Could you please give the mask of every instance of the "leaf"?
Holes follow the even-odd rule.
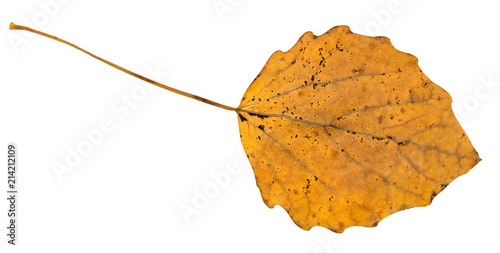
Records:
[[[29,31],[63,43],[130,75],[172,92],[227,110],[237,112],[242,143],[255,173],[257,183],[267,207],[282,206],[299,227],[308,230],[314,226],[322,226],[339,233],[352,226],[375,227],[380,220],[395,212],[413,207],[429,205],[435,196],[457,177],[466,173],[481,160],[451,110],[451,98],[448,93],[428,79],[418,67],[416,57],[396,50],[385,37],[370,37],[354,34],[345,26],[335,27],[320,37],[307,32],[289,52],[275,52],[245,93],[238,108],[231,107],[182,91],[147,78],[106,60],[62,39],[28,27],[11,23],[8,29]]]
[[[352,33],[348,26],[337,26],[318,37],[307,31],[288,52],[277,51],[270,58],[260,73],[246,91],[238,108],[240,134],[242,143],[255,173],[256,181],[265,204],[272,209],[276,205],[282,206],[299,227],[308,230],[314,226],[321,226],[339,233],[352,226],[374,227],[381,220],[391,214],[408,208],[429,205],[435,196],[457,177],[466,173],[481,160],[451,110],[452,99],[447,92],[427,78],[418,67],[415,56],[395,50],[387,37],[368,37]]]

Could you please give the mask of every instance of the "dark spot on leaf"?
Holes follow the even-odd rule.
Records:
[[[270,116],[264,115],[253,113],[247,113],[251,116],[256,116],[262,119],[267,118]]]
[[[431,197],[431,201],[434,199],[437,194],[437,193],[433,191]]]
[[[241,122],[244,122],[248,120],[241,114],[238,114]]]

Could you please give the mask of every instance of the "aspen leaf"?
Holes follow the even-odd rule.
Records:
[[[413,207],[425,206],[454,179],[467,172],[481,160],[453,114],[450,95],[424,75],[418,66],[416,57],[396,50],[387,37],[368,37],[352,33],[348,26],[337,26],[318,37],[307,31],[288,52],[277,51],[270,58],[260,73],[247,90],[238,108],[241,140],[255,173],[256,181],[266,205],[271,208],[277,205],[282,206],[299,227],[308,230],[314,226],[321,226],[341,233],[350,226],[374,227],[385,217],[395,212]]]
[[[352,33],[347,26],[337,26],[318,37],[307,31],[288,52],[277,51],[270,58],[260,73],[250,85],[236,109],[162,84],[137,74],[86,51],[71,43],[31,28],[10,23],[10,29],[30,31],[71,46],[119,70],[164,89],[238,114],[241,141],[251,164],[264,202],[269,207],[282,206],[299,227],[308,230],[315,226],[321,226],[339,233],[352,226],[374,227],[382,219],[395,212],[414,207],[429,205],[435,196],[457,177],[466,173],[481,160],[452,112],[450,95],[426,77],[418,66],[416,57],[396,50],[387,37],[370,37]]]

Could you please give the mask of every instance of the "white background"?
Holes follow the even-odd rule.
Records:
[[[3,1],[0,5],[0,144],[2,157],[9,141],[17,143],[19,150],[18,246],[13,247],[6,243],[7,201],[0,201],[0,252],[194,252],[499,252],[500,174],[499,122],[500,94],[499,4],[494,1],[272,1],[225,0],[163,1],[41,1]],[[305,231],[297,227],[282,208],[267,209],[255,184],[254,175],[241,147],[236,114],[203,104],[157,88],[145,89],[141,82],[64,45],[41,37],[7,29],[11,21],[36,28],[68,40],[117,64],[146,75],[149,69],[159,69],[163,74],[156,79],[177,88],[232,106],[237,106],[245,90],[274,51],[290,49],[305,31],[319,35],[336,25],[349,25],[354,33],[388,36],[397,49],[417,56],[421,67],[428,77],[449,92],[454,100],[453,107],[463,127],[483,160],[472,171],[456,180],[427,207],[412,209],[397,213],[381,221],[376,228],[349,227],[342,235],[318,227]],[[69,171],[58,178],[53,163],[65,164],[69,152],[88,142],[83,132],[95,131],[102,120],[111,122],[113,128]],[[227,175],[227,165],[237,169],[224,183],[216,181],[211,174]],[[192,203],[209,189],[209,196],[202,207]],[[196,213],[184,219],[179,208],[196,208]],[[0,171],[0,190],[6,189],[6,168]],[[225,13],[218,13],[214,5],[230,7]],[[132,105],[125,106],[123,98],[132,96]],[[112,110],[113,106],[128,110],[128,114]],[[47,10],[43,3],[58,3]]]

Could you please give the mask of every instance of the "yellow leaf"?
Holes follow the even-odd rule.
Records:
[[[372,227],[388,215],[401,210],[430,204],[433,198],[457,177],[466,173],[481,160],[451,110],[451,98],[448,93],[428,79],[418,67],[416,57],[396,50],[386,37],[368,37],[352,33],[347,26],[335,27],[320,37],[306,32],[289,52],[276,51],[246,91],[237,109],[162,84],[137,74],[86,51],[72,43],[31,28],[10,23],[9,29],[30,31],[71,46],[119,70],[164,89],[227,110],[237,112],[242,143],[255,173],[256,181],[267,207],[282,206],[298,226],[307,230],[315,226],[322,226],[336,232],[343,232],[347,227],[356,226]]]
[[[395,212],[417,206],[425,206],[454,179],[467,172],[481,160],[451,110],[451,98],[447,92],[427,78],[418,67],[416,57],[396,50],[387,37],[369,37],[352,33],[348,26],[337,26],[318,37],[309,32],[304,34],[293,48],[286,52],[277,51],[270,58],[260,73],[247,90],[238,108],[240,133],[242,142],[255,173],[256,181],[267,207],[282,206],[299,227],[308,230],[314,226],[321,226],[339,233],[352,226],[375,227],[380,220]]]

